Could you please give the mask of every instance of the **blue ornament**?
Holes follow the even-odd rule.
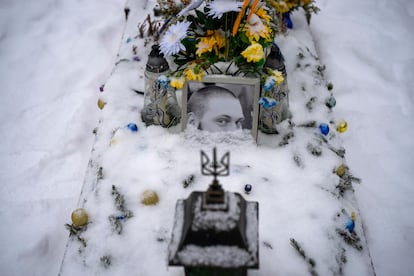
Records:
[[[332,96],[331,96],[327,99],[326,104],[326,106],[331,109],[331,108],[335,107],[336,103],[336,99]]]
[[[137,132],[138,130],[138,128],[136,124],[134,123],[130,123],[127,125],[128,129],[129,129],[133,132]]]
[[[266,97],[261,97],[258,102],[263,108],[267,109],[273,107],[277,105],[277,101],[275,99]]]
[[[293,27],[293,23],[290,17],[290,12],[287,12],[283,14],[283,18],[284,22],[287,27],[287,28],[292,29]]]
[[[129,36],[126,41],[126,43],[130,43],[132,40]]]
[[[319,125],[320,132],[324,135],[327,135],[328,134],[330,129],[329,130],[329,125],[324,123],[323,123]]]
[[[247,194],[251,192],[252,188],[252,185],[250,184],[246,184],[244,188],[245,192],[246,194],[247,192]]]
[[[355,226],[355,222],[354,220],[350,218],[350,219],[346,222],[345,227],[351,234],[354,230]]]
[[[140,60],[141,59],[137,56],[134,56],[133,59],[133,61],[139,62]]]

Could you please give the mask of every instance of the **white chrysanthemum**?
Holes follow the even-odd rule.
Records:
[[[160,50],[164,55],[168,56],[176,54],[181,50],[186,51],[185,47],[181,42],[181,40],[187,36],[187,31],[191,23],[189,22],[179,22],[175,24],[170,26],[165,34],[161,40],[160,45],[159,43],[160,49]]]
[[[215,0],[215,1],[208,3],[207,6],[210,9],[207,14],[212,17],[215,18],[220,19],[223,15],[225,13],[233,11],[239,12],[243,4],[243,2],[239,2],[226,0]]]

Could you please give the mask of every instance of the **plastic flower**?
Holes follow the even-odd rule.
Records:
[[[266,79],[262,87],[265,92],[267,91],[271,91],[276,84],[278,85],[282,83],[284,80],[282,73],[277,70],[270,70],[270,74]]]
[[[199,38],[200,42],[196,45],[197,48],[196,55],[201,56],[203,53],[210,52],[214,49],[217,52],[226,45],[226,41],[222,30],[208,30],[207,33],[208,36]]]
[[[201,36],[200,41],[197,45],[196,43],[197,50],[196,51],[196,55],[200,56],[201,55],[204,53],[209,52],[211,52],[215,44],[215,40],[214,37],[202,37]]]
[[[185,74],[187,79],[190,80],[196,80],[201,81],[203,74],[203,72],[200,67],[195,65],[196,64],[190,64],[184,71]]]
[[[268,77],[263,85],[263,89],[264,91],[268,91],[272,90],[274,86],[276,83],[276,82],[275,78],[271,77]]]
[[[177,89],[182,89],[184,85],[185,81],[185,78],[183,77],[171,77],[170,80],[170,86]]]
[[[273,74],[272,76],[275,80],[278,83],[276,84],[281,84],[284,80],[283,74],[279,71],[277,70],[273,70]]]
[[[261,37],[262,38],[269,40],[271,39],[271,31],[269,27],[264,24],[263,23],[258,15],[254,14],[253,14],[246,24],[243,29],[245,32],[250,41],[259,41]]]
[[[267,109],[273,107],[277,105],[277,101],[275,99],[267,97],[261,97],[258,102],[263,108]]]
[[[262,45],[257,43],[253,43],[244,50],[241,54],[242,56],[246,58],[247,62],[257,62],[264,58],[264,54]]]
[[[266,21],[268,23],[270,22],[272,18],[271,17],[264,8],[265,7],[260,7],[255,13],[262,19]]]
[[[281,2],[277,2],[273,4],[275,8],[276,8],[279,13],[283,13],[282,14],[290,11],[290,6],[289,8],[288,4],[283,1],[279,1]]]
[[[232,1],[226,0],[216,0],[207,4],[207,8],[210,10],[207,13],[207,15],[212,17],[215,18],[220,19],[223,15],[225,13],[233,11],[237,12],[241,10],[240,9],[243,3],[241,2]]]
[[[185,46],[181,43],[181,40],[185,38],[187,35],[187,31],[190,25],[190,22],[180,22],[170,26],[168,30],[165,34],[161,40],[160,45],[160,50],[164,55],[168,56],[176,54],[181,50],[184,51],[186,50]]]
[[[160,75],[162,76],[159,76],[157,80],[160,85],[165,89],[167,89],[169,85],[169,79],[164,75]]]

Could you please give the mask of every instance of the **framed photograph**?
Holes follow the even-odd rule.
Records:
[[[182,102],[182,113],[181,126],[183,131],[188,128],[195,128],[201,130],[212,132],[221,132],[243,130],[250,130],[255,141],[257,141],[258,121],[259,108],[258,103],[260,91],[260,81],[258,78],[236,77],[225,75],[207,75],[200,81],[187,81],[183,89]]]

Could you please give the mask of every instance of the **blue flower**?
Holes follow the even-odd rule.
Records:
[[[267,78],[265,83],[263,85],[263,90],[266,91],[271,91],[276,83],[276,80],[275,79],[270,77],[271,78]]]
[[[261,97],[258,102],[263,108],[267,109],[273,107],[277,105],[277,101],[275,99],[267,97]]]
[[[169,81],[168,77],[164,76],[166,75],[162,75],[160,76],[159,76],[157,80],[160,85],[165,89],[167,89],[169,86]]]

